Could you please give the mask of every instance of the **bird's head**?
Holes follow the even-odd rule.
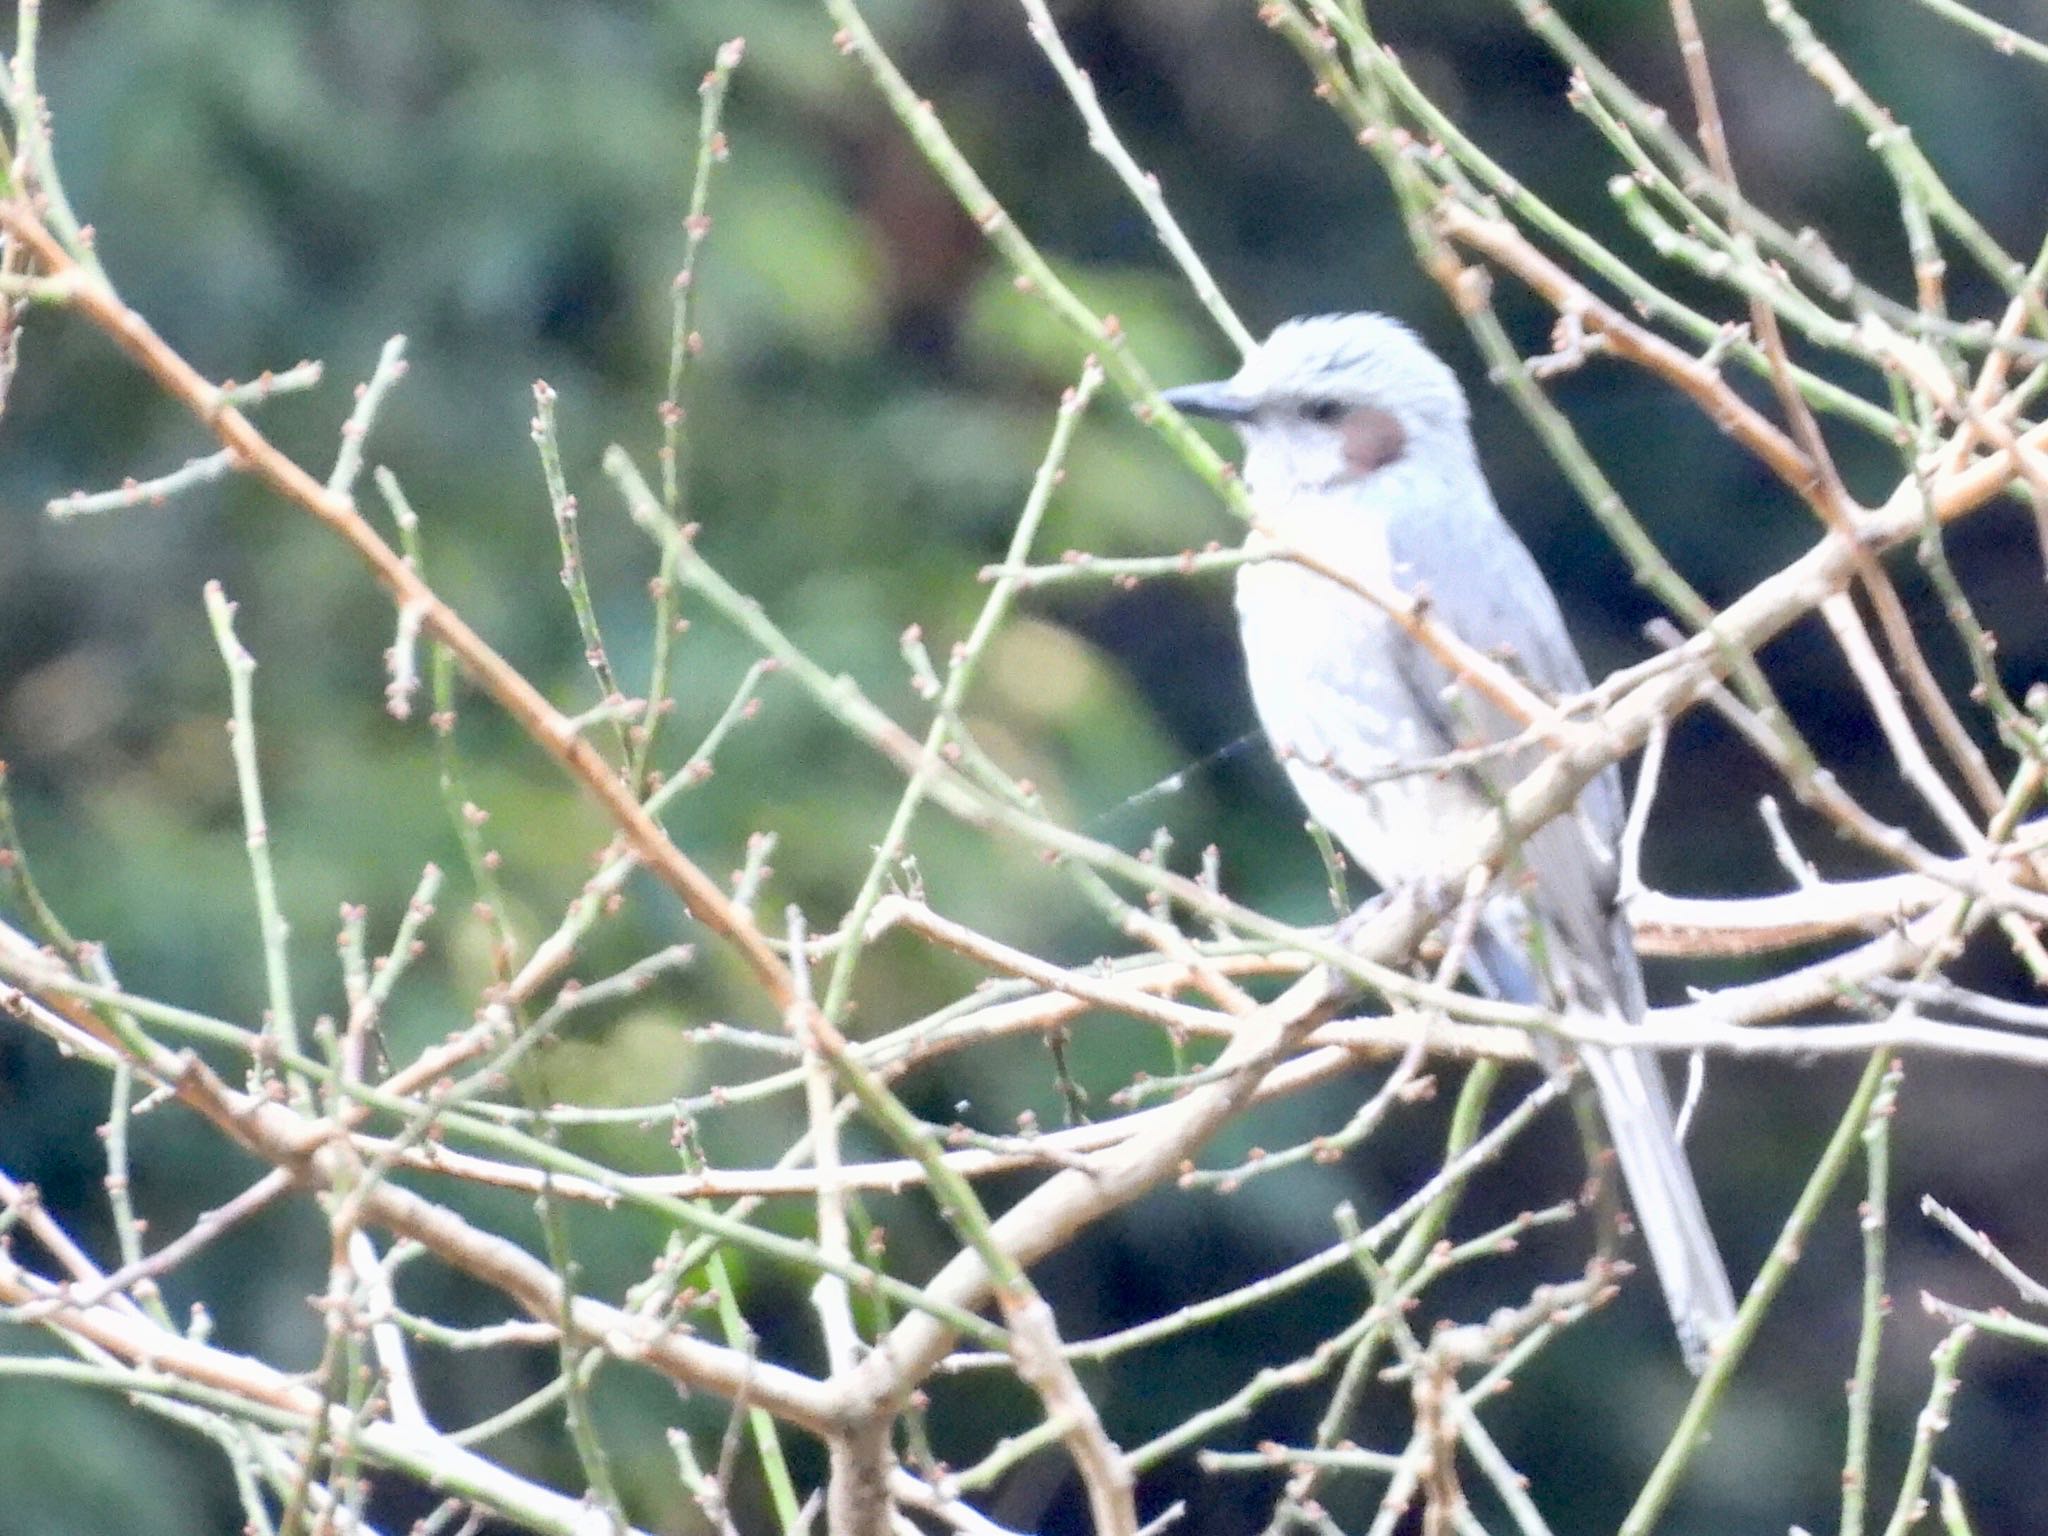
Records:
[[[1278,327],[1229,380],[1167,389],[1163,397],[1182,412],[1229,422],[1238,429],[1246,445],[1246,476],[1253,489],[1288,493],[1361,483],[1420,452],[1470,454],[1467,402],[1453,373],[1404,324],[1377,313],[1357,313],[1291,320]]]

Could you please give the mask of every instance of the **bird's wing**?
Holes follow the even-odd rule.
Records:
[[[1553,699],[1585,690],[1589,682],[1552,592],[1530,554],[1486,499],[1480,509],[1465,505],[1456,519],[1397,512],[1388,519],[1387,535],[1396,584],[1413,595],[1427,594],[1431,614],[1466,643],[1503,660],[1539,691]],[[1632,1013],[1640,1011],[1640,980],[1624,927],[1616,923],[1617,853],[1624,813],[1619,773],[1610,768],[1586,786],[1576,807],[1530,834],[1522,851],[1523,879],[1534,886],[1534,905],[1554,928],[1576,970],[1592,963],[1600,992]],[[1398,669],[1418,712],[1433,721],[1445,739],[1463,747],[1505,741],[1521,733],[1522,726],[1469,688],[1458,688],[1453,672],[1412,642],[1398,650]],[[1495,803],[1542,758],[1540,746],[1468,770]]]

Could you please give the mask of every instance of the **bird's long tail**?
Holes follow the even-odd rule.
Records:
[[[1667,1301],[1686,1361],[1695,1374],[1705,1367],[1708,1348],[1733,1322],[1736,1307],[1731,1284],[1705,1215],[1696,1185],[1679,1140],[1668,1089],[1654,1057],[1638,1051],[1582,1047],[1578,1054],[1595,1086],[1637,1219]]]
[[[1736,1307],[1732,1288],[1681,1144],[1666,1082],[1653,1053],[1582,1045],[1576,1052],[1595,1088],[1633,1208],[1670,1311],[1686,1363],[1696,1374],[1706,1366],[1708,1348],[1733,1322]],[[1512,908],[1490,912],[1475,934],[1471,969],[1485,991],[1512,1000],[1538,1003],[1543,994],[1517,933]],[[1607,1018],[1637,1023],[1643,1010],[1640,976],[1626,928],[1617,918],[1613,940],[1612,976],[1605,985],[1621,999],[1598,1007]]]

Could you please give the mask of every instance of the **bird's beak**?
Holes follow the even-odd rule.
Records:
[[[1162,391],[1162,397],[1180,413],[1239,424],[1256,412],[1256,402],[1236,390],[1230,381],[1186,385]]]

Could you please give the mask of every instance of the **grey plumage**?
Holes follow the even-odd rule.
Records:
[[[1246,488],[1271,536],[1355,577],[1427,597],[1432,615],[1468,644],[1499,656],[1545,695],[1581,692],[1588,681],[1548,583],[1495,506],[1470,437],[1466,400],[1454,374],[1402,325],[1381,315],[1353,314],[1285,323],[1227,381],[1166,392],[1178,409],[1233,422],[1244,439]],[[1276,559],[1240,568],[1237,601],[1253,698],[1268,739],[1309,811],[1383,888],[1443,874],[1445,860],[1540,758],[1541,747],[1524,747],[1460,769],[1400,772],[1469,746],[1509,741],[1521,727],[1473,691],[1364,598],[1297,563]],[[1646,1010],[1641,975],[1626,920],[1616,911],[1617,849],[1624,813],[1619,774],[1610,768],[1587,786],[1574,809],[1531,833],[1483,911],[1470,967],[1478,984],[1501,997],[1638,1023]],[[1733,1315],[1733,1295],[1674,1129],[1668,1090],[1655,1060],[1633,1051],[1584,1051],[1634,1205],[1689,1363],[1695,1368]]]

